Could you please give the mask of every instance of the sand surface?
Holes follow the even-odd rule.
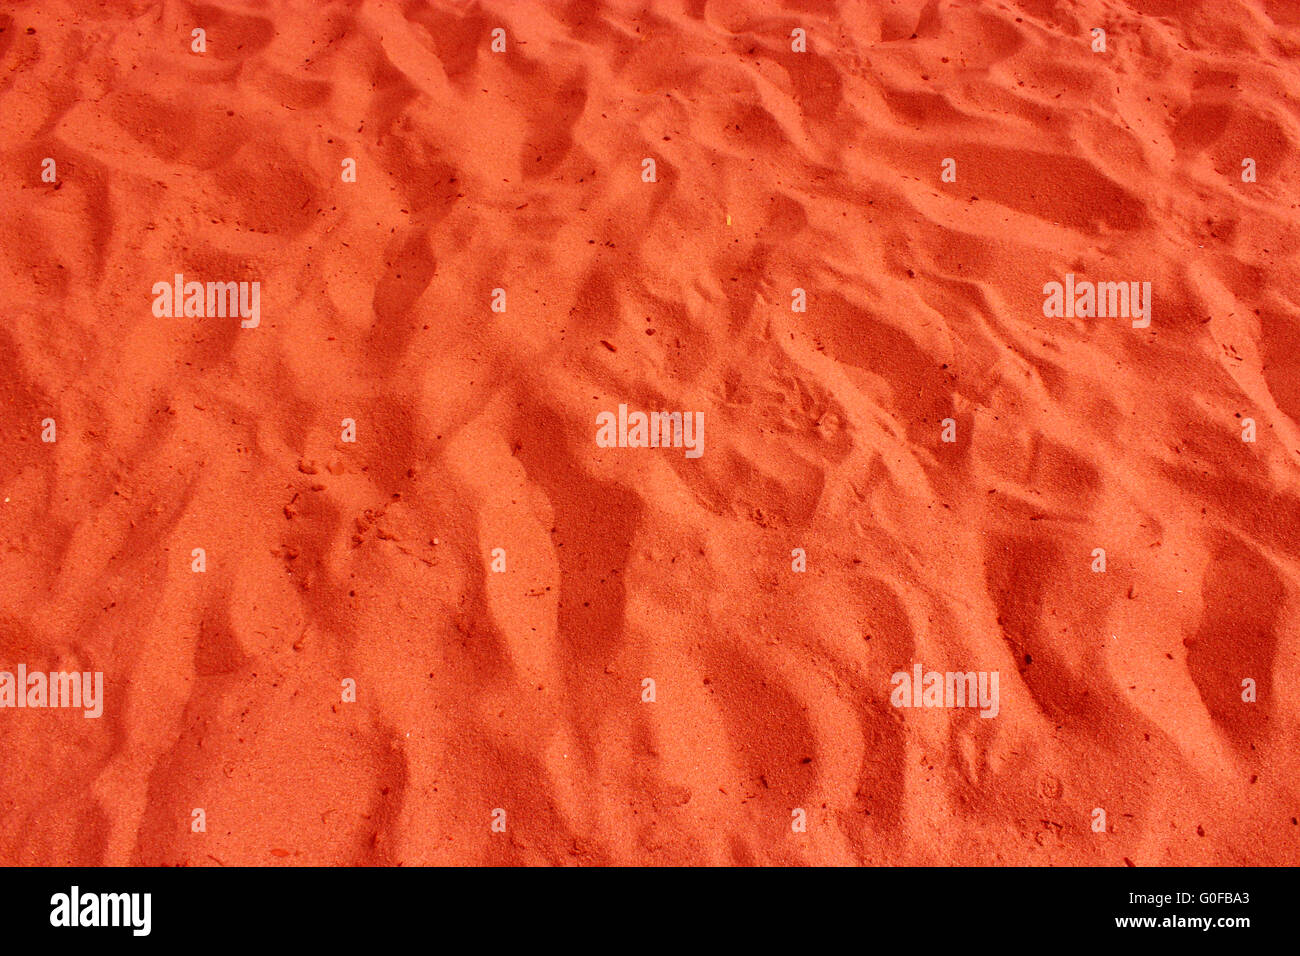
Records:
[[[0,709],[0,864],[1283,864],[1300,860],[1300,267],[1300,6],[1291,0],[761,2],[179,2],[36,0],[0,10],[0,669],[103,673],[103,716],[65,709]],[[703,413],[703,449],[601,447],[596,417],[619,408]],[[998,709],[894,707],[892,674],[923,670],[1000,674]],[[191,280],[260,283],[259,325],[230,316],[156,316],[154,284]],[[1045,283],[1151,282],[1152,318],[1044,315]]]

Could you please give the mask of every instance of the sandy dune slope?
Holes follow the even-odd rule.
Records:
[[[0,705],[0,864],[1282,864],[1300,860],[1300,152],[1300,6],[1290,0],[1035,0],[420,2],[18,0],[0,12],[0,671],[103,673],[102,712]],[[620,409],[701,415],[697,447],[606,447],[597,418]],[[1048,283],[1150,283],[1150,316],[1045,314]],[[996,708],[894,706],[915,670],[998,675]],[[189,283],[258,283],[257,314],[185,314]],[[181,308],[155,289],[182,274]]]

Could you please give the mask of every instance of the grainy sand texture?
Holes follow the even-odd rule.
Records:
[[[1258,865],[1300,860],[1300,197],[1300,6],[1292,0],[753,0],[631,0],[540,2],[10,0],[0,21],[0,864],[645,864]],[[99,717],[31,675],[102,675]]]

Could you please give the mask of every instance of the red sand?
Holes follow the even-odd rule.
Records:
[[[0,667],[104,672],[104,715],[0,708],[0,864],[1280,864],[1300,859],[1300,659],[1300,215],[1300,8],[1292,0],[897,2],[215,3],[37,0],[0,13],[1,458]],[[595,416],[618,407],[704,412],[704,453],[597,446]],[[1043,316],[1043,285],[1065,278],[1152,282],[1153,321]],[[893,672],[999,671],[1000,713],[890,706]],[[260,282],[260,326],[220,317],[156,317],[151,288],[179,273],[200,281]]]

